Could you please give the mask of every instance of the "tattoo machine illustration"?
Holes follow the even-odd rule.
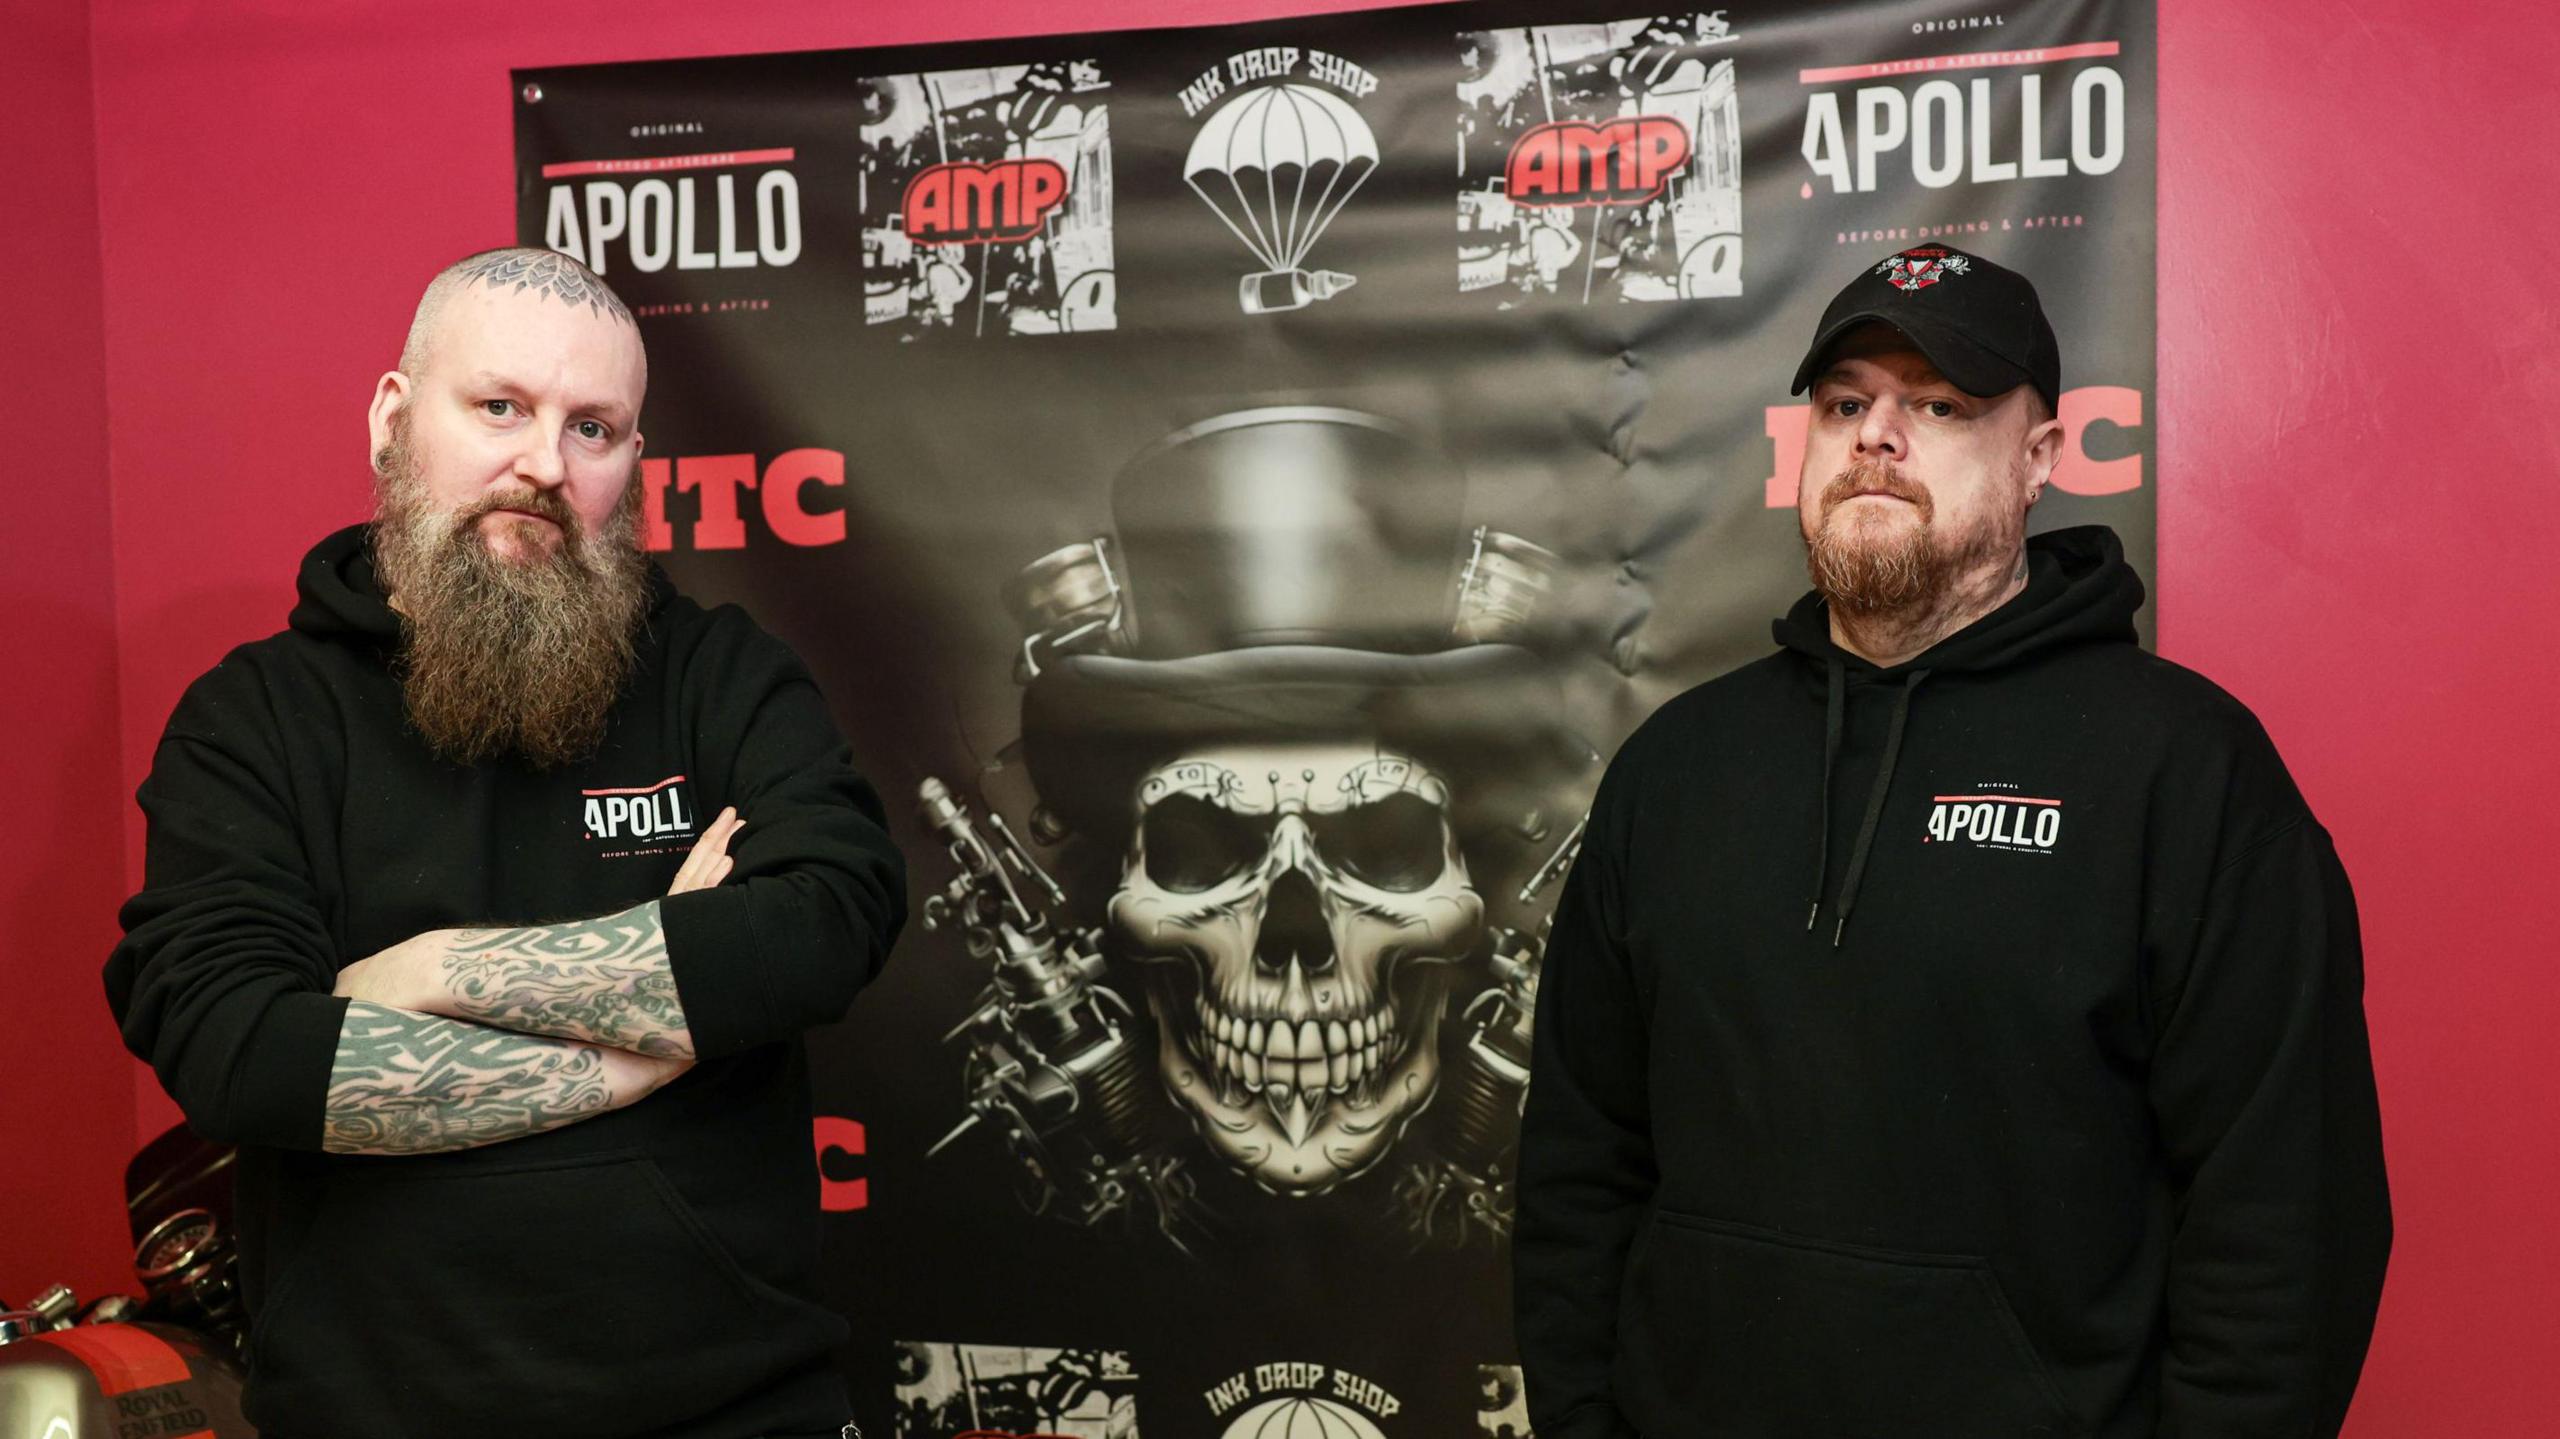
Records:
[[[991,962],[993,975],[970,1014],[944,1038],[969,1041],[964,1078],[969,1115],[928,1151],[928,1158],[982,1123],[997,1129],[1023,1167],[1035,1211],[1057,1204],[1075,1220],[1090,1225],[1127,1207],[1139,1190],[1152,1192],[1172,1181],[1177,1165],[1155,1149],[1128,1001],[1101,982],[1104,967],[1096,932],[1051,922],[1066,897],[995,813],[983,833],[965,806],[938,779],[926,778],[919,792],[924,819],[944,843],[958,873],[924,905],[924,929],[958,928],[972,959]]]
[[[1462,1061],[1451,1101],[1453,1123],[1441,1162],[1409,1168],[1398,1188],[1416,1232],[1430,1238],[1453,1216],[1462,1232],[1473,1225],[1507,1236],[1517,1210],[1512,1163],[1527,1094],[1537,987],[1549,927],[1543,917],[1533,935],[1506,927],[1493,930],[1489,964],[1494,981],[1467,1004],[1459,1020],[1466,1029]],[[1579,852],[1587,821],[1579,821],[1516,895],[1522,906],[1530,905],[1568,869]]]
[[[958,870],[927,922],[957,917],[992,981],[953,1037],[967,1039],[968,1129],[993,1119],[1026,1166],[1040,1200],[1086,1222],[1145,1199],[1163,1223],[1189,1187],[1173,1177],[1180,1118],[1224,1169],[1272,1196],[1315,1197],[1373,1172],[1395,1175],[1390,1206],[1426,1241],[1505,1233],[1543,926],[1534,914],[1580,840],[1550,818],[1581,808],[1595,756],[1561,726],[1552,664],[1528,643],[1551,635],[1557,556],[1515,535],[1461,524],[1464,482],[1398,424],[1356,410],[1298,406],[1221,414],[1146,448],[1114,481],[1116,533],[1042,555],[1019,574],[1006,596],[1027,637],[1013,662],[1024,691],[1022,761],[1039,796],[1029,831],[1084,875],[1073,901],[995,815],[983,832],[943,782],[925,780],[922,803]],[[1153,1045],[1153,1085],[1141,1085],[1140,1036]],[[1143,1025],[1120,992],[1144,996]]]

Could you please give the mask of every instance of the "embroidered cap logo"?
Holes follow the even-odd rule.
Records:
[[[1890,284],[1907,292],[1915,292],[1939,283],[1944,278],[1966,274],[1970,268],[1970,260],[1965,256],[1940,249],[1915,249],[1891,257],[1879,264],[1876,273],[1882,274]]]

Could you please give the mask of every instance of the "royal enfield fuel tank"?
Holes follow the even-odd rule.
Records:
[[[256,1431],[240,1417],[240,1373],[188,1330],[148,1323],[101,1323],[36,1333],[0,1345],[0,1439],[255,1439]]]

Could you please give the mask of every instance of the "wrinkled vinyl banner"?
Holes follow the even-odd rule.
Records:
[[[2154,381],[2154,18],[2149,3],[1761,5],[1651,15],[1572,0],[1402,8],[1237,26],[529,71],[515,74],[520,238],[583,257],[633,304],[650,346],[648,542],[697,598],[741,602],[810,662],[912,858],[918,918],[849,1021],[811,1039],[830,1285],[854,1333],[844,1363],[873,1435],[1448,1436],[1527,1432],[1507,1309],[1514,1150],[1543,930],[1602,759],[1663,698],[1770,650],[1769,621],[1806,587],[1792,506],[1809,409],[1787,383],[1828,297],[1897,251],[1907,286],[1966,282],[1933,241],[1991,256],[2035,278],[2063,341],[2067,454],[2035,525],[2112,524],[2147,579],[2154,554],[2149,397]],[[611,820],[645,840],[661,811],[637,803]]]

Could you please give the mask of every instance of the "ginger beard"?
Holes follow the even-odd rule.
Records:
[[[1811,582],[1835,612],[1855,618],[1926,614],[1944,601],[1962,575],[1992,557],[2016,552],[2024,542],[2024,510],[1994,504],[1974,523],[1939,526],[1935,500],[1930,491],[1879,459],[1856,459],[1831,480],[1820,497],[1820,526],[1805,539]],[[1906,518],[1897,506],[1876,504],[1842,508],[1854,496],[1872,490],[1910,503],[1914,514]],[[2009,465],[2008,489],[2023,487],[2024,461]]]
[[[589,758],[600,746],[609,712],[635,664],[635,640],[647,603],[647,561],[635,538],[641,486],[635,475],[604,529],[590,537],[558,494],[528,487],[489,494],[455,512],[439,510],[432,502],[405,408],[390,418],[391,440],[374,459],[377,507],[371,542],[378,572],[401,620],[402,644],[398,670],[409,720],[437,755],[467,765],[510,753],[542,769]],[[543,516],[557,526],[558,541],[547,549],[532,535],[518,536],[525,558],[503,558],[484,535],[484,517],[502,508]],[[531,520],[503,518],[493,523],[535,528]]]

